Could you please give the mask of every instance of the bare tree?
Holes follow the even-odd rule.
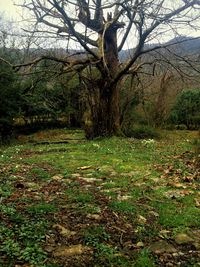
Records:
[[[88,110],[85,114],[86,132],[86,137],[91,138],[98,136],[106,136],[120,133],[120,120],[119,99],[120,83],[125,75],[136,75],[143,66],[138,60],[140,56],[160,48],[163,46],[144,46],[148,41],[165,36],[170,36],[173,32],[177,32],[179,27],[186,28],[195,28],[200,16],[200,0],[178,0],[174,1],[164,0],[63,0],[26,0],[20,5],[24,8],[27,8],[32,14],[35,24],[31,34],[41,34],[47,38],[53,35],[65,39],[65,46],[72,49],[77,42],[79,45],[79,49],[84,49],[86,56],[69,56],[65,58],[49,58],[52,60],[60,61],[64,66],[65,71],[77,70],[88,91]],[[119,63],[119,53],[122,49],[127,41],[132,47],[136,44],[136,47],[128,60],[123,63]],[[95,79],[86,75],[88,70],[93,70],[96,69]],[[47,57],[40,57],[33,62],[35,63]]]

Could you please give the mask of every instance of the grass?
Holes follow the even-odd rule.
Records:
[[[110,202],[109,206],[113,211],[121,213],[135,214],[136,211],[135,208],[130,202],[126,201],[114,201]]]
[[[155,261],[148,250],[144,249],[145,250],[142,250],[138,256],[134,265],[134,267],[152,267],[156,266]]]
[[[80,131],[62,130],[50,130],[19,138],[20,142],[7,146],[0,147],[0,214],[1,218],[0,227],[0,266],[14,266],[20,264],[25,264],[36,267],[62,267],[65,263],[65,257],[58,258],[54,257],[53,251],[63,246],[72,246],[80,244],[89,248],[93,253],[75,255],[67,259],[69,266],[142,266],[160,266],[171,261],[167,258],[162,262],[162,256],[156,255],[147,248],[159,239],[163,230],[168,232],[162,236],[177,246],[173,238],[179,233],[185,233],[199,229],[200,215],[198,204],[199,198],[199,180],[195,175],[196,169],[193,154],[193,140],[197,137],[197,132],[179,131],[162,131],[160,140],[138,140],[131,138],[122,138],[116,137],[90,141],[82,140],[84,134]],[[177,260],[185,266],[198,266],[198,257],[191,259],[187,245],[184,250],[184,257]],[[59,225],[77,234],[68,237],[64,236],[53,227]],[[68,144],[51,144],[51,141],[69,139]],[[49,141],[48,145],[39,144],[42,140]],[[143,242],[143,246],[137,246],[137,242]],[[190,182],[183,180],[189,176]]]
[[[47,253],[43,250],[41,246],[45,239],[45,232],[47,224],[43,221],[38,222],[36,221],[25,221],[19,225],[15,224],[11,229],[9,225],[7,225],[1,222],[0,227],[0,239],[1,243],[0,248],[0,253],[4,255],[0,260],[1,266],[12,266],[17,260],[21,260],[25,262],[28,262],[34,266],[43,266],[42,262],[46,261]],[[3,257],[7,257],[9,260],[5,262],[4,261]]]
[[[41,203],[36,205],[36,204],[29,206],[26,208],[27,212],[33,215],[38,215],[42,214],[53,213],[57,211],[57,209],[54,205],[46,203]]]

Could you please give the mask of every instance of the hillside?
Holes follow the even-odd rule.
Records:
[[[169,47],[172,52],[177,54],[181,56],[188,56],[195,55],[200,56],[200,39],[188,37],[189,36],[180,36],[175,38],[174,38],[167,42],[163,44],[163,46],[168,45],[169,45]],[[124,50],[120,52],[120,59],[122,62],[129,58],[133,54],[135,49],[127,49],[129,50]],[[153,48],[162,44],[157,43],[154,43],[152,44],[146,44],[144,48],[144,50]],[[179,43],[175,45],[171,45],[175,43]],[[164,52],[166,50],[163,50],[163,54]]]

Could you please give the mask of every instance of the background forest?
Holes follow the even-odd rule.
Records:
[[[6,61],[16,65],[23,61],[28,61],[42,54],[47,56],[60,56],[73,54],[74,50],[54,49],[44,49],[24,47],[24,49],[17,48],[15,44],[17,37],[10,37],[2,25],[0,40],[1,40],[0,55],[5,61],[1,61],[0,70],[0,84],[1,88],[0,95],[0,121],[1,125],[0,130],[1,141],[5,141],[19,133],[33,131],[46,128],[60,127],[75,128],[84,127],[84,113],[87,108],[87,93],[83,79],[77,72],[67,73],[63,72],[62,65],[48,60],[45,60],[27,70],[27,68],[19,69],[9,65]],[[171,51],[167,53],[166,50],[161,50],[159,57],[169,58],[173,57],[173,53],[179,54],[179,60],[175,59],[174,65],[169,67],[164,60],[160,65],[155,67],[154,73],[148,73],[150,75],[140,74],[136,77],[129,76],[124,78],[121,85],[120,96],[120,121],[123,132],[126,136],[133,137],[153,137],[156,127],[168,129],[198,129],[200,124],[200,99],[198,62],[200,55],[200,40],[198,39],[182,36],[175,39],[181,43],[172,47]],[[134,50],[121,50],[120,57],[121,62],[125,61]],[[146,62],[152,60],[156,55],[152,53],[141,58],[141,62]],[[95,78],[95,71],[89,68],[85,70],[85,75]],[[183,62],[183,58],[191,61],[192,67],[188,66],[187,61]],[[149,72],[148,65],[144,71]],[[175,41],[171,40],[167,43],[172,43]],[[156,46],[155,43],[150,46]]]

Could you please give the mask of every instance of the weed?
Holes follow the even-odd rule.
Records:
[[[134,214],[136,211],[135,207],[132,205],[133,204],[127,201],[113,201],[109,203],[109,207],[113,210],[120,213],[129,213]]]
[[[36,204],[29,206],[26,208],[27,212],[34,215],[38,215],[50,213],[58,211],[57,210],[57,209],[54,205],[46,203],[39,203],[41,204]]]
[[[5,198],[9,197],[12,193],[13,191],[13,187],[8,183],[6,184],[2,184],[0,188],[0,197]]]
[[[21,252],[21,247],[18,242],[15,241],[11,239],[6,239],[8,240],[4,240],[1,245],[0,250],[0,251],[4,253],[11,258],[18,257],[20,256]]]
[[[101,208],[98,206],[93,204],[93,205],[86,203],[84,204],[82,204],[78,207],[76,208],[83,214],[97,214],[101,212]]]
[[[178,207],[178,205],[174,203],[170,202],[167,202],[163,203],[158,203],[155,205],[157,208],[160,216],[159,219],[159,223],[164,226],[167,227],[178,227],[182,226],[189,227],[196,226],[196,227],[200,226],[200,212],[198,208],[194,207]]]
[[[14,215],[16,212],[16,207],[15,209],[14,205],[1,205],[0,207],[0,211],[4,214],[9,216],[10,215]]]
[[[127,264],[129,262],[122,255],[118,254],[117,249],[110,246],[110,245],[106,244],[110,239],[110,235],[106,232],[104,227],[100,226],[95,226],[97,227],[92,227],[88,229],[84,232],[84,240],[85,244],[93,247],[95,252],[94,253],[94,262],[96,262],[95,266],[131,266]]]
[[[41,247],[37,244],[31,244],[31,245],[26,247],[22,252],[20,258],[27,262],[28,262],[38,267],[43,266],[42,262],[44,262],[45,261],[47,257],[47,253],[43,251]]]
[[[94,199],[93,195],[90,193],[80,193],[75,197],[75,201],[78,202],[85,203],[92,202]]]
[[[134,265],[134,267],[152,267],[156,266],[155,263],[154,259],[153,258],[150,254],[150,253],[147,249],[143,249],[140,253]]]
[[[159,233],[160,229],[170,230],[169,239],[179,233],[185,233],[200,226],[200,211],[194,206],[199,201],[196,192],[198,188],[197,181],[184,184],[192,194],[177,198],[167,198],[166,193],[172,186],[167,181],[169,174],[165,180],[165,166],[173,166],[173,170],[176,176],[170,176],[169,180],[175,178],[183,184],[181,177],[191,171],[179,155],[186,151],[193,149],[192,144],[189,140],[195,138],[196,133],[175,131],[166,133],[165,140],[152,141],[147,138],[143,141],[132,138],[121,138],[117,137],[81,143],[67,143],[67,154],[62,152],[66,149],[62,144],[56,145],[51,143],[47,146],[32,146],[28,144],[19,147],[14,145],[1,148],[0,164],[3,170],[0,174],[0,199],[1,203],[0,211],[3,222],[0,222],[0,267],[12,267],[19,263],[36,267],[43,266],[47,267],[64,266],[65,262],[56,264],[58,260],[50,256],[48,265],[46,253],[42,249],[44,243],[49,241],[44,237],[52,235],[48,233],[48,227],[57,221],[65,226],[65,218],[71,213],[82,217],[74,220],[83,224],[82,237],[78,236],[79,241],[93,248],[94,263],[96,267],[107,266],[134,267],[156,266],[157,263],[146,248],[137,254],[125,248],[118,249],[120,236],[116,236],[116,232],[109,227],[110,233],[97,220],[91,221],[93,226],[88,226],[86,215],[102,213],[107,226],[110,222],[110,216],[105,217],[104,210],[109,209],[116,212],[119,220],[115,225],[120,225],[124,229],[122,222],[128,219],[133,228],[135,233],[133,239],[134,243],[141,241],[146,245],[155,240]],[[47,170],[40,167],[42,162],[49,164],[52,169],[70,179],[63,183],[58,181],[51,181],[51,185],[56,187],[60,185],[59,192],[65,193],[65,196],[58,195],[56,201],[52,203],[46,202],[47,196],[39,190],[44,186],[48,189],[45,182],[51,177]],[[26,186],[21,190],[14,186],[23,175],[23,180],[26,184],[26,171],[31,178],[35,178],[34,183],[34,190],[41,199],[41,203],[33,197],[34,193],[29,191],[32,187]],[[84,187],[77,176],[103,178],[101,182],[90,182],[90,187]],[[140,222],[135,218],[138,213],[148,219],[146,223]],[[40,137],[54,139],[54,133],[58,138],[58,132],[52,132]],[[61,212],[53,218],[52,213],[57,212],[59,205],[65,208],[65,212]],[[155,170],[154,164],[162,164],[163,168],[159,171]],[[33,152],[27,158],[23,155],[24,150]],[[69,135],[65,130],[61,130],[64,139]],[[195,266],[196,261],[191,259],[191,265],[188,261],[188,266]],[[130,196],[130,198],[119,201],[121,196]],[[81,170],[81,166],[92,166],[86,170]],[[150,210],[160,215],[150,216]],[[20,152],[22,159],[16,157]],[[174,186],[172,190],[180,190]],[[104,198],[109,200],[108,206]],[[125,243],[126,234],[122,238]],[[19,192],[19,199],[15,198]],[[111,226],[116,222],[112,220]],[[49,226],[44,222],[49,221]],[[149,223],[152,218],[153,224]],[[61,245],[64,240],[60,239]]]
[[[104,241],[108,241],[110,237],[105,230],[105,228],[101,226],[94,226],[89,228],[84,231],[84,241],[86,245],[91,245],[89,246],[97,247],[99,244],[100,243]]]
[[[43,169],[42,168],[34,167],[33,169],[32,167],[31,173],[39,179],[44,180],[48,180],[50,177],[49,173]]]
[[[80,191],[79,189],[75,189],[71,188],[67,190],[66,193],[68,197],[71,202],[79,202],[84,204],[85,203],[92,202],[94,199],[94,197],[92,193],[86,192],[85,193]]]
[[[10,228],[4,224],[0,224],[0,240],[1,242],[0,247],[0,251],[5,257],[5,255],[10,259],[16,259],[28,262],[32,265],[37,267],[44,266],[42,263],[47,257],[46,252],[42,251],[41,244],[45,239],[45,235],[47,224],[41,220],[40,222],[34,221],[29,222],[25,222],[20,225],[15,224],[13,228]]]

